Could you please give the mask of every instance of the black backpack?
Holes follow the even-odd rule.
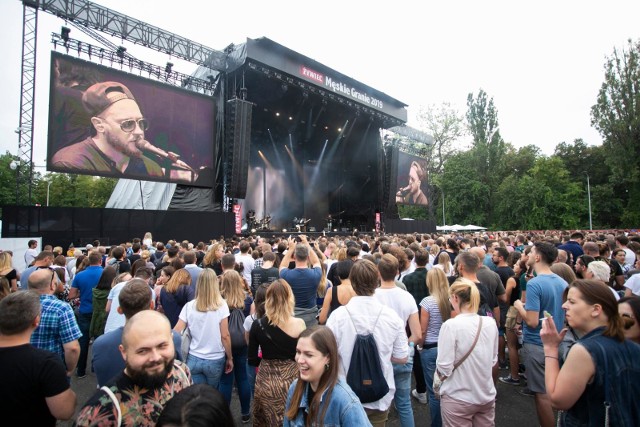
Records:
[[[493,309],[489,303],[490,293],[489,289],[482,283],[476,283],[480,296],[480,302],[477,314],[483,316],[494,318]]]
[[[245,318],[242,309],[235,308],[231,310],[230,315],[228,321],[228,326],[231,339],[232,352],[245,348],[247,345],[245,338],[244,322]]]
[[[357,334],[346,379],[348,384],[363,404],[378,401],[389,392],[389,387],[383,373],[379,354],[376,342],[373,333],[383,309],[381,309],[370,334],[359,334],[353,320],[351,319]],[[352,317],[345,305],[350,318]]]

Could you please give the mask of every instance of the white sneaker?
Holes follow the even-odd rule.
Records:
[[[418,393],[416,389],[413,389],[411,393],[412,396],[419,401],[419,403],[423,404],[427,404],[427,396],[426,392],[424,393]]]

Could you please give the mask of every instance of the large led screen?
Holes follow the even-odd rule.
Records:
[[[52,51],[47,169],[51,171],[99,176],[168,182],[205,187],[213,186],[215,104],[213,98],[57,53]]]
[[[428,195],[430,194],[428,184],[427,167],[425,159],[405,153],[399,152],[398,157],[397,184],[395,198],[397,204],[429,206],[429,202]]]

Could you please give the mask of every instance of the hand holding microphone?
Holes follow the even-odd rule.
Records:
[[[139,139],[136,143],[136,147],[140,150],[154,154],[164,159],[167,159],[172,162],[173,165],[179,168],[190,171],[195,172],[190,166],[180,159],[179,161],[180,155],[173,152],[167,152],[151,144],[150,142],[143,139]]]

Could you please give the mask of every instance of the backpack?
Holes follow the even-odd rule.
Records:
[[[247,345],[245,338],[244,322],[245,318],[242,310],[237,308],[231,309],[230,315],[228,319],[228,326],[231,339],[232,352],[245,348]]]
[[[489,292],[485,285],[480,283],[475,283],[479,291],[480,297],[480,303],[477,314],[483,316],[494,318],[493,308],[489,305],[487,296],[484,292]]]
[[[346,379],[348,384],[361,401],[361,403],[371,403],[379,400],[389,392],[389,388],[382,369],[379,353],[373,332],[365,334],[359,334],[347,307],[345,306],[350,317],[357,334]],[[374,331],[383,308],[382,308],[371,331]]]

